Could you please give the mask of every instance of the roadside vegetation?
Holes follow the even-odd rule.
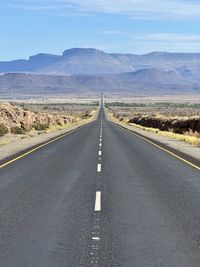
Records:
[[[37,131],[43,131],[49,128],[49,124],[45,124],[37,123],[33,125],[33,128]]]
[[[10,133],[15,134],[19,134],[20,135],[25,134],[25,130],[22,128],[18,126],[12,126],[10,129]]]
[[[187,142],[196,146],[200,146],[200,104],[196,103],[131,103],[115,102],[106,104],[107,109],[108,108],[110,116],[114,119],[122,123],[128,124],[139,129],[161,135],[178,140]]]
[[[0,123],[0,137],[6,135],[4,134],[8,133],[8,128],[2,123]]]

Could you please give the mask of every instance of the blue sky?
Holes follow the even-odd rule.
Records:
[[[0,30],[1,34],[0,49],[0,60],[8,60],[22,58],[27,58],[32,55],[42,52],[47,53],[62,54],[63,50],[74,47],[92,47],[103,50],[107,52],[116,52],[142,54],[153,51],[200,52],[200,0],[70,0],[0,0]]]

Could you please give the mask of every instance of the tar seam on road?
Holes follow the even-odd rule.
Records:
[[[1,169],[6,166],[26,156],[34,152],[39,149],[48,145],[60,139],[64,138],[64,137],[73,133],[88,125],[88,124],[81,126],[76,129],[73,130],[67,133],[53,139],[44,143],[44,144],[38,146],[19,156],[8,161],[1,165],[0,164],[0,169]]]
[[[100,133],[100,137],[102,137],[102,120],[101,120]]]
[[[148,140],[147,138],[143,137],[132,131],[116,123],[120,128],[124,129],[130,133],[131,133],[144,140],[156,147],[162,150],[178,159],[193,167],[198,170],[200,170],[200,167],[183,158],[172,152],[171,151],[164,148],[158,145],[152,141]]]

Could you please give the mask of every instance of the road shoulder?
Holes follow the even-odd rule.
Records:
[[[4,163],[5,161],[9,160],[15,156],[17,156],[28,151],[29,150],[34,148],[45,143],[58,137],[66,134],[77,129],[87,125],[96,120],[97,114],[96,116],[92,118],[82,122],[75,124],[77,125],[67,126],[66,128],[52,132],[50,132],[42,134],[32,137],[28,137],[24,139],[21,139],[16,142],[11,142],[13,143],[6,144],[0,147],[0,163]]]
[[[107,120],[108,120],[130,131],[148,139],[153,141],[158,144],[163,145],[164,145],[165,148],[169,148],[173,152],[183,154],[183,156],[191,158],[195,163],[199,164],[200,160],[200,148],[198,147],[185,142],[174,139],[159,135],[149,132],[143,130],[135,127],[126,123],[120,121],[116,119],[111,119],[107,113],[105,111]]]

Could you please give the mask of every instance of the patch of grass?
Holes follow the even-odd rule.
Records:
[[[38,123],[34,124],[33,128],[38,131],[43,131],[49,128],[49,124],[45,124]]]
[[[128,124],[145,131],[151,132],[151,133],[165,136],[169,138],[175,139],[181,141],[183,141],[189,143],[193,145],[200,146],[200,138],[193,136],[186,135],[182,134],[178,134],[166,131],[160,131],[159,129],[146,127],[142,126],[132,123],[128,123]]]
[[[7,132],[8,134],[8,128],[2,123],[0,123],[0,136],[4,136]]]
[[[12,126],[10,130],[12,134],[25,134],[25,130],[20,127],[16,126],[13,126],[13,128]]]

